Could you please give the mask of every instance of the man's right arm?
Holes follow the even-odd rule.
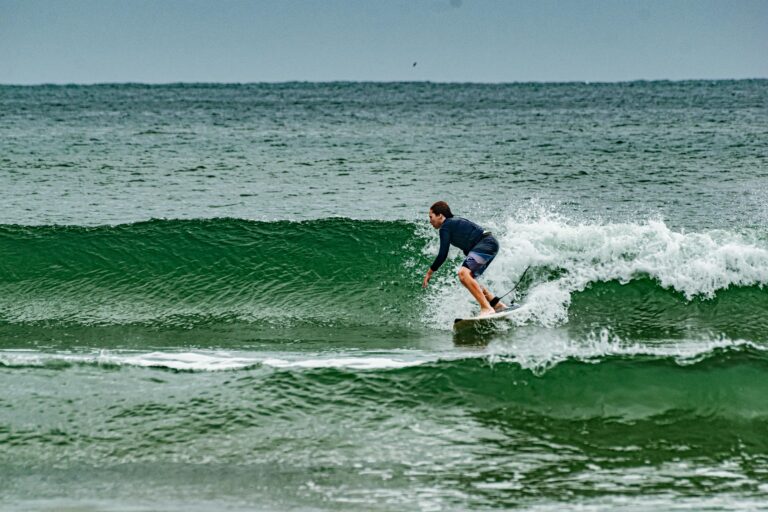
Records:
[[[432,264],[430,268],[433,272],[439,269],[439,268],[444,262],[447,258],[450,244],[450,235],[448,231],[445,227],[441,227],[439,231],[440,241],[440,248],[437,256]]]

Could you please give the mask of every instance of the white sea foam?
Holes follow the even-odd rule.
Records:
[[[43,365],[57,362],[81,364],[109,364],[148,367],[160,367],[178,370],[201,370],[208,371],[237,369],[247,367],[260,362],[248,357],[237,356],[222,352],[153,352],[147,353],[114,351],[101,351],[88,353],[44,352],[24,350],[5,350],[0,352],[0,363],[9,366],[32,366]]]
[[[393,369],[420,365],[430,361],[425,359],[419,360],[409,360],[395,359],[387,357],[330,357],[326,358],[318,358],[298,360],[290,360],[275,358],[263,359],[262,364],[273,367],[282,368],[344,368],[370,370],[385,369]]]
[[[669,343],[639,344],[627,344],[604,328],[582,340],[571,339],[563,330],[541,328],[539,333],[529,331],[501,342],[492,343],[484,349],[463,349],[427,350],[407,349],[380,351],[355,350],[339,352],[260,352],[194,351],[144,352],[124,350],[83,352],[52,352],[32,350],[0,349],[0,364],[8,367],[45,366],[59,363],[107,365],[168,369],[184,371],[222,371],[261,367],[296,370],[330,368],[358,370],[390,370],[464,359],[482,359],[492,364],[504,362],[514,363],[536,372],[542,372],[568,359],[596,361],[603,357],[618,355],[646,355],[658,357],[674,357],[682,364],[693,363],[718,348],[745,346],[766,349],[748,341],[723,338],[682,341],[671,339]]]
[[[363,370],[394,369],[424,364],[441,360],[440,354],[417,351],[394,351],[387,354],[358,352],[345,354],[299,353],[280,353],[268,354],[234,353],[219,351],[173,352],[157,352],[105,351],[87,353],[45,352],[25,350],[2,350],[0,354],[0,364],[8,366],[41,366],[57,362],[80,364],[106,364],[194,371],[209,371],[236,370],[260,365],[277,368],[345,368]],[[458,358],[460,354],[447,354],[445,358]]]
[[[626,283],[643,275],[655,280],[663,287],[677,291],[690,300],[695,297],[712,298],[717,291],[733,286],[768,285],[768,241],[756,231],[713,230],[704,232],[675,231],[660,220],[649,220],[636,224],[575,223],[555,214],[543,213],[538,218],[520,220],[511,218],[499,223],[488,223],[499,239],[501,247],[499,254],[484,276],[482,281],[497,295],[511,288],[527,266],[558,272],[558,277],[545,282],[533,282],[524,301],[528,305],[511,316],[512,321],[519,326],[526,323],[550,327],[566,323],[573,293],[584,290],[592,283],[614,281]],[[465,315],[476,306],[467,292],[457,283],[454,273],[443,271],[431,293],[424,321],[435,328],[450,328],[453,317]],[[431,243],[426,250],[436,249]]]
[[[672,357],[680,364],[691,364],[710,354],[717,349],[743,347],[766,349],[750,341],[720,337],[683,340],[656,340],[651,344],[626,342],[606,328],[589,333],[585,339],[573,339],[565,330],[540,328],[539,332],[533,332],[529,329],[521,336],[513,336],[508,340],[491,344],[487,349],[487,357],[490,362],[514,362],[527,369],[541,372],[569,359],[588,361],[598,361],[603,358],[614,356],[633,356]]]

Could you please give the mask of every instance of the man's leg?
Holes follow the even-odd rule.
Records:
[[[483,294],[490,304],[490,301],[495,297],[484,285],[480,285]],[[496,311],[501,311],[507,307],[504,303],[500,302],[493,306]]]
[[[474,278],[469,268],[465,267],[461,267],[458,273],[460,281],[469,291],[475,299],[480,304],[481,310],[480,316],[483,316],[494,313],[494,309],[490,306],[489,301],[486,297],[485,293],[488,290],[484,290]]]

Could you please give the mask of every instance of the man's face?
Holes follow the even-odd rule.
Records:
[[[429,219],[431,224],[435,229],[439,229],[442,225],[445,220],[445,216],[441,214],[439,215],[434,214],[434,213],[430,208],[429,213]]]

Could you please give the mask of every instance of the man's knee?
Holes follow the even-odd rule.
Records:
[[[458,276],[460,281],[463,283],[473,279],[470,269],[466,267],[461,267],[458,272]]]

